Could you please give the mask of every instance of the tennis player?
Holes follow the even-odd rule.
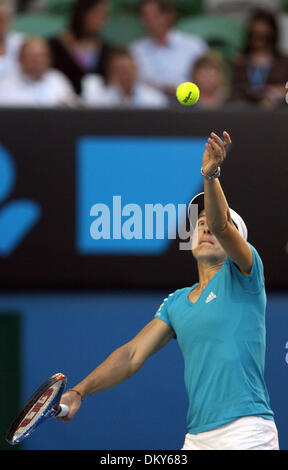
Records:
[[[189,399],[189,407],[187,417],[187,431],[182,450],[279,450],[278,435],[264,379],[265,345],[265,315],[266,303],[265,282],[262,261],[257,251],[247,240],[247,228],[241,216],[229,208],[219,180],[220,168],[226,157],[231,140],[228,132],[223,132],[224,141],[213,132],[207,140],[201,171],[204,181],[204,192],[197,195],[190,203],[189,214],[193,203],[198,205],[197,225],[192,238],[192,253],[197,262],[199,281],[192,286],[176,290],[165,299],[152,321],[129,342],[115,351],[87,377],[64,395],[61,401],[70,407],[69,415],[63,421],[69,421],[78,410],[84,397],[115,386],[136,373],[150,356],[162,348],[173,338],[177,338],[185,363],[185,383]]]

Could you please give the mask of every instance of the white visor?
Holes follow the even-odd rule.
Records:
[[[233,209],[229,208],[231,217],[237,228],[239,232],[246,241],[247,241],[248,237],[248,232],[247,227],[244,221],[239,214],[236,213]],[[204,192],[202,192],[193,197],[193,198],[190,202],[188,208],[188,216],[190,223],[192,223],[191,218],[190,211],[191,213],[191,206],[197,204],[198,206],[198,215],[204,208]]]

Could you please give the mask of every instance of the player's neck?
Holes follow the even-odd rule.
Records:
[[[198,283],[198,287],[196,287],[200,290],[204,289],[213,277],[222,267],[224,263],[223,261],[217,262],[213,264],[203,261],[204,262],[198,262],[198,276],[199,278]]]

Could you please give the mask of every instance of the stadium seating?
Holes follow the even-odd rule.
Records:
[[[44,0],[44,5],[47,12],[50,13],[58,15],[67,15],[70,11],[71,7],[74,2],[74,0]]]
[[[215,15],[197,15],[197,16],[181,19],[177,25],[180,30],[187,33],[194,34],[206,40],[209,45],[220,52],[228,60],[230,60],[232,56],[240,50],[243,43],[244,33],[243,26],[232,20]]]
[[[203,0],[175,0],[174,3],[177,10],[178,17],[181,17],[187,15],[192,15],[199,14],[203,12]],[[137,13],[140,0],[110,0],[110,3],[117,4],[118,11],[123,12],[130,12]]]
[[[113,15],[108,22],[101,35],[108,41],[114,44],[121,46],[126,46],[133,41],[138,39],[146,35],[145,30],[138,16],[133,14],[121,14],[117,15]]]
[[[177,6],[179,13],[179,18],[176,25],[181,31],[199,36],[206,40],[210,46],[222,53],[224,57],[228,60],[241,48],[244,33],[243,26],[237,22],[227,18],[216,15],[199,14],[195,15],[191,14],[192,9],[191,5],[193,5],[194,11],[201,10],[202,0],[197,0],[194,2],[189,2],[189,7],[186,0],[177,0]],[[138,3],[134,0],[114,0],[110,18],[102,33],[104,38],[115,45],[126,46],[133,41],[145,36],[146,32],[135,8]],[[13,30],[20,32],[47,37],[57,34],[66,24],[72,0],[46,0],[46,12],[23,13],[18,15],[15,20]],[[186,8],[186,12],[190,11],[189,15],[184,14]]]
[[[66,23],[66,17],[49,13],[25,13],[17,15],[15,19],[13,26],[13,30],[17,32],[22,32],[28,35],[37,35],[43,37],[48,37],[52,36],[56,34],[65,27]]]
[[[178,15],[181,17],[186,15],[190,15],[199,14],[203,12],[203,0],[177,0],[175,3],[177,10]],[[137,13],[140,1],[141,0],[109,0],[111,12],[114,13]],[[68,13],[74,0],[44,0],[44,4],[47,11],[57,14],[61,14]]]

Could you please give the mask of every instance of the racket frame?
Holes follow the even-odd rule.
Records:
[[[59,403],[67,383],[67,377],[61,373],[57,373],[45,381],[33,394],[24,405],[16,417],[11,424],[6,434],[6,440],[9,444],[14,445],[18,444],[25,439],[30,436],[33,431],[41,424],[49,418],[57,415],[61,409]],[[52,387],[60,381],[59,389],[53,399],[39,415],[30,427],[22,434],[15,439],[14,437],[21,424],[30,413],[33,412],[33,408],[36,406],[35,414],[31,417],[30,422],[34,419],[37,414],[45,404],[45,402],[37,407],[37,403],[42,396]],[[29,425],[28,421],[27,425]]]

